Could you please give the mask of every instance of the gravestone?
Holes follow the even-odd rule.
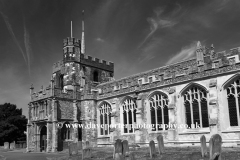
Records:
[[[4,142],[4,149],[9,149],[9,142]]]
[[[68,147],[69,147],[69,156],[75,155],[78,154],[78,148],[77,143],[70,143]]]
[[[159,155],[162,155],[160,154],[165,153],[164,146],[163,136],[161,135],[160,134],[157,138],[158,143],[158,147]]]
[[[86,158],[91,158],[92,154],[92,149],[90,148],[86,148],[82,150],[82,159],[84,160]]]
[[[117,139],[114,145],[114,149],[113,158],[115,160],[124,160],[123,153],[123,145],[121,140],[119,139]]]
[[[221,153],[222,139],[220,135],[218,134],[214,134],[210,139],[209,143],[210,155],[210,160],[221,160]]]
[[[153,140],[152,139],[149,143],[150,157],[152,158],[156,157],[156,155],[155,144]]]
[[[123,155],[124,157],[129,156],[129,150],[128,141],[127,140],[123,140],[122,142],[123,150]]]
[[[202,157],[205,157],[207,154],[207,148],[206,143],[206,139],[204,135],[202,135],[200,139],[201,145],[201,153]]]
[[[15,149],[15,141],[11,142],[13,143],[10,143],[10,149]]]

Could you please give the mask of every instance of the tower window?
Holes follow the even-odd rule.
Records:
[[[94,71],[93,76],[93,81],[98,82],[98,72],[96,71]]]
[[[63,75],[60,75],[59,80],[59,86],[61,89],[62,91],[63,89],[63,85],[64,87],[63,82]]]

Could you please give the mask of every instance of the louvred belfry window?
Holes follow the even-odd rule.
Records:
[[[109,135],[110,133],[111,117],[111,108],[110,104],[106,103],[104,103],[99,107],[100,115],[100,126],[101,124],[100,131],[100,135]]]
[[[192,127],[192,124],[196,125],[195,126],[200,124],[200,128],[209,127],[208,110],[207,96],[207,92],[203,89],[202,88],[197,86],[194,86],[189,89],[183,94],[184,99],[185,113],[186,125],[187,123],[188,127]]]
[[[133,133],[134,131],[134,129],[133,124],[136,123],[136,107],[137,109],[135,102],[131,99],[126,99],[123,103],[122,108],[123,106],[123,115],[124,129],[124,133]]]
[[[239,117],[240,119],[239,114],[240,98],[239,99],[240,89],[240,80],[238,79],[236,80],[229,85],[226,90],[227,90],[227,94],[228,106],[229,116],[230,126],[239,126],[239,120],[240,122]]]
[[[159,94],[155,94],[149,98],[150,106],[151,122],[153,129],[152,127],[152,131],[156,131],[163,130],[165,127],[165,130],[168,130],[167,126],[163,124],[167,124],[169,123],[168,106],[168,99],[166,95],[158,93]]]

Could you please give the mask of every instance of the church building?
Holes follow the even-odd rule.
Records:
[[[114,63],[89,56],[85,53],[84,30],[84,23],[83,21],[82,36],[81,40],[71,37],[63,40],[63,59],[53,64],[51,79],[48,86],[37,91],[31,85],[30,92],[31,99],[28,108],[27,143],[27,151],[34,151],[57,152],[67,148],[69,143],[79,141],[89,141],[91,146],[111,146],[116,139],[126,139],[131,144],[147,144],[152,140],[156,141],[156,137],[160,134],[164,136],[164,141],[170,144],[181,143],[181,144],[199,141],[201,136],[205,135],[208,142],[212,134],[219,133],[222,137],[224,142],[230,142],[236,146],[240,139],[240,71],[240,47],[227,51],[215,52],[213,45],[209,47],[202,46],[200,42],[197,43],[196,50],[196,57],[192,59],[165,66],[117,80],[113,79],[114,73]],[[81,125],[84,127],[73,127],[67,128],[72,125]],[[137,127],[138,124],[147,125],[144,127]],[[103,126],[108,127],[97,127],[96,124]]]

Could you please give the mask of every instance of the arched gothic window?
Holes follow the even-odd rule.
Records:
[[[123,109],[123,114],[122,112],[123,116],[124,128],[124,133],[133,133],[134,131],[134,129],[133,124],[136,123],[136,107],[137,109],[135,102],[131,99],[128,99],[124,100],[124,101],[122,105]]]
[[[100,115],[100,126],[101,124],[100,131],[100,135],[109,135],[110,133],[111,117],[111,108],[110,104],[109,104],[105,102],[106,103],[104,103],[99,107]]]
[[[187,127],[192,127],[192,124],[196,125],[195,126],[200,124],[201,129],[202,128],[205,127],[209,127],[208,108],[207,96],[207,92],[203,89],[202,88],[197,86],[194,86],[192,87],[183,93],[184,100],[186,124],[189,126]]]
[[[149,98],[150,106],[151,120],[152,128],[153,126],[152,131],[156,131],[165,129],[165,130],[169,129],[163,124],[167,124],[169,123],[168,106],[168,100],[167,96],[163,94],[158,93],[156,94],[155,94]]]
[[[227,92],[228,107],[229,115],[230,126],[239,126],[239,112],[240,100],[239,96],[240,92],[240,80],[238,79],[234,81],[226,88]]]

